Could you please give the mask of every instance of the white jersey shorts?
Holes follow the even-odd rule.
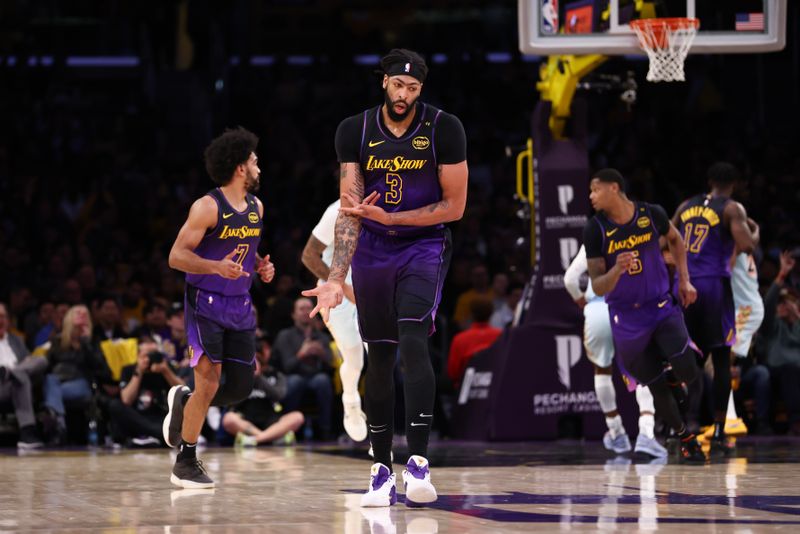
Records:
[[[602,368],[611,367],[614,354],[614,348],[608,307],[604,300],[596,299],[589,302],[584,308],[584,345],[588,359],[595,365]]]
[[[326,322],[326,326],[331,333],[336,343],[340,350],[344,355],[345,350],[352,347],[359,347],[362,343],[362,339],[360,335],[358,323],[357,309],[355,304],[345,298],[342,303],[334,308],[330,309],[328,322]]]
[[[736,356],[744,357],[748,355],[753,338],[764,318],[764,304],[759,292],[756,266],[752,256],[741,252],[736,258],[731,275],[731,283],[734,301],[735,311],[736,343],[732,346],[732,351]]]

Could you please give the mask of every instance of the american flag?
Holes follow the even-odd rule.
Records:
[[[763,13],[736,13],[735,31],[764,31],[764,17]]]

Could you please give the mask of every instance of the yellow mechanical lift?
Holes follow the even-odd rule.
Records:
[[[554,138],[558,140],[564,139],[564,131],[567,119],[570,117],[571,103],[580,80],[607,60],[608,56],[598,55],[561,55],[548,57],[548,61],[540,66],[540,80],[536,86],[541,95],[541,99],[552,103],[549,126]],[[526,149],[517,155],[517,195],[529,204],[531,216],[531,265],[534,266],[536,261],[536,236],[534,202],[534,173],[533,144],[532,139],[528,139]],[[655,1],[649,0],[632,0],[637,18],[656,18]],[[601,14],[601,20],[608,22],[611,9],[607,7]]]
[[[549,127],[555,139],[564,139],[563,134],[567,120],[570,116],[571,104],[580,79],[608,60],[607,56],[599,55],[578,56],[574,55],[548,56],[548,61],[540,66],[540,80],[536,86],[541,95],[541,99],[552,103]],[[535,266],[536,260],[536,217],[535,217],[533,140],[529,138],[525,149],[517,155],[516,166],[517,196],[528,203],[530,210],[530,242],[531,266]]]

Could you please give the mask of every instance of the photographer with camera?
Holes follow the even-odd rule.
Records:
[[[149,338],[142,338],[139,345],[137,363],[124,367],[121,372],[120,389],[120,398],[112,401],[109,407],[115,440],[125,441],[130,440],[135,446],[163,445],[162,422],[168,411],[167,397],[169,389],[176,385],[184,385],[183,380],[176,375],[168,358],[158,350],[158,345]]]

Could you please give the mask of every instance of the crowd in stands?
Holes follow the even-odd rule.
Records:
[[[101,440],[144,445],[161,443],[159,421],[166,410],[165,393],[170,385],[191,382],[183,326],[183,278],[167,266],[168,251],[192,201],[212,187],[202,168],[202,147],[226,126],[242,125],[258,134],[266,230],[261,253],[270,253],[278,274],[270,286],[255,279],[252,290],[259,317],[258,387],[244,404],[210,418],[207,440],[270,443],[297,431],[300,438],[332,439],[341,433],[335,374],[337,355],[321,322],[307,319],[308,302],[298,292],[316,283],[299,258],[314,223],[338,192],[333,136],[339,120],[383,101],[378,78],[371,76],[372,66],[353,63],[351,54],[294,66],[280,57],[267,68],[242,62],[216,73],[208,63],[181,71],[156,52],[153,60],[137,69],[109,72],[3,66],[0,94],[0,318],[0,424],[22,447]],[[788,89],[765,68],[761,89],[752,77],[735,76],[751,59],[719,57],[690,59],[684,86],[640,86],[639,102],[630,110],[613,94],[578,94],[589,103],[589,151],[593,168],[615,166],[630,180],[632,197],[661,203],[671,212],[682,198],[705,189],[704,174],[709,162],[725,158],[738,165],[748,184],[739,197],[761,228],[762,241],[756,256],[768,311],[759,340],[741,370],[741,398],[761,428],[800,433],[800,329],[797,299],[800,275],[794,264],[799,244],[800,163]],[[528,223],[518,217],[512,162],[504,148],[521,146],[529,136],[538,66],[511,50],[508,61],[489,63],[485,54],[454,38],[448,62],[432,64],[422,98],[460,117],[467,131],[470,174],[468,206],[463,220],[453,224],[454,255],[446,282],[433,355],[440,378],[458,384],[462,361],[447,375],[451,339],[459,332],[482,329],[487,337],[508,326],[529,274]],[[425,53],[437,51],[433,34],[411,45]],[[367,40],[378,54],[392,43]],[[775,88],[777,95],[752,94],[765,87]],[[784,52],[764,61],[788,60]],[[636,63],[640,80],[646,64]]]

